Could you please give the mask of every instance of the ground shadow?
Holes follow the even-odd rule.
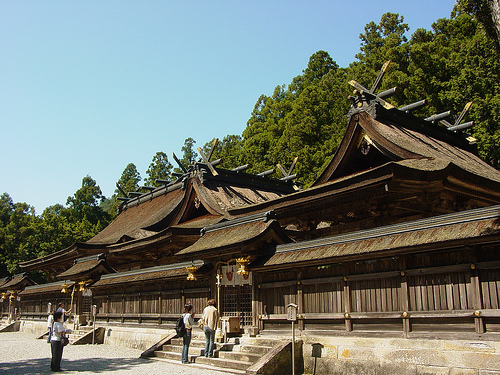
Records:
[[[67,360],[63,358],[60,366],[66,371],[71,372],[83,372],[102,373],[116,371],[124,369],[130,369],[138,365],[144,364],[147,359],[137,358],[84,358],[80,360]],[[3,358],[0,364],[0,374],[18,375],[25,374],[50,374],[50,358],[31,359],[30,360],[5,362]]]

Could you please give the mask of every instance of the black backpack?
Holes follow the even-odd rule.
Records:
[[[175,326],[175,330],[177,334],[178,337],[182,337],[185,336],[186,332],[186,330],[184,322],[184,316],[181,316],[177,321]]]

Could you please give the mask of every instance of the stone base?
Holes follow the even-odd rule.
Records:
[[[409,374],[430,375],[471,374],[478,375],[495,374],[500,375],[500,342],[475,340],[452,340],[418,339],[339,337],[312,337],[302,336],[305,372],[318,375],[327,374]],[[322,348],[318,351],[319,343]]]

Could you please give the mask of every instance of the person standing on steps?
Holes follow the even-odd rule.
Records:
[[[66,321],[71,312],[71,307],[67,312],[64,308],[64,303],[62,302],[61,301],[58,305],[58,309],[55,311],[59,311],[62,312],[63,316],[63,321]]]
[[[204,331],[206,339],[205,350],[205,357],[213,357],[215,342],[215,335],[219,320],[219,313],[216,307],[215,308],[216,302],[214,299],[209,299],[207,303],[207,307],[203,310],[202,321],[204,325]]]
[[[185,364],[189,363],[189,357],[188,353],[192,335],[192,328],[195,324],[194,321],[193,306],[190,304],[185,304],[183,312],[183,319],[186,330],[186,332],[183,338],[183,345],[181,359],[182,363]]]

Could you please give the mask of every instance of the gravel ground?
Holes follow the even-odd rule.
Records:
[[[61,366],[65,374],[108,374],[133,375],[144,374],[153,375],[157,374],[180,375],[202,375],[231,374],[226,372],[215,371],[201,368],[194,364],[183,365],[169,362],[145,359],[139,358],[141,351],[124,347],[116,347],[108,345],[70,345],[64,348]],[[37,340],[35,336],[19,332],[7,333],[0,333],[0,374],[51,374],[50,367],[51,352],[50,345],[44,340]]]

